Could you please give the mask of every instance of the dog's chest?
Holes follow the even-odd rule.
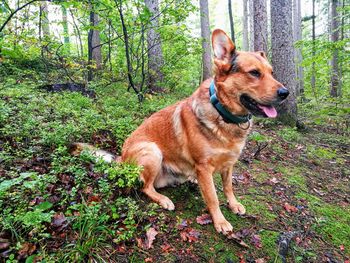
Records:
[[[229,166],[232,166],[238,159],[243,149],[245,144],[245,140],[240,140],[242,141],[238,141],[233,144],[229,146],[223,147],[211,147],[208,152],[209,158],[211,162],[214,166],[216,169],[214,170],[220,170]]]

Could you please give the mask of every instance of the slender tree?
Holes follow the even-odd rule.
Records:
[[[95,11],[94,5],[91,1],[90,3],[90,27],[88,35],[88,59],[90,67],[88,74],[88,81],[91,81],[93,77],[93,68],[92,63],[93,61],[96,68],[97,69],[101,69],[102,59],[100,40],[100,37],[99,30],[95,28],[99,25],[99,19],[98,15]]]
[[[48,6],[47,2],[43,2],[40,6],[40,15],[41,27],[40,29],[43,37],[48,37],[50,34],[50,28],[48,14],[49,16]],[[42,35],[40,34],[39,34],[40,36]]]
[[[234,25],[234,21],[232,11],[232,1],[230,0],[228,0],[228,6],[229,18],[230,24],[231,38],[234,43],[235,43],[235,36]]]
[[[279,80],[290,92],[286,102],[281,105],[279,109],[279,117],[281,121],[287,124],[295,126],[297,122],[296,86],[295,79],[295,68],[294,57],[293,38],[292,15],[292,0],[271,0],[271,34],[272,56],[272,63],[274,70],[274,74],[277,80]]]
[[[149,26],[149,30],[147,31],[148,59],[148,76],[149,90],[152,92],[159,92],[163,90],[159,85],[163,80],[163,74],[161,69],[164,64],[164,62],[161,44],[161,38],[158,32],[159,26],[159,5],[158,0],[145,0],[145,5],[150,10],[151,16]]]
[[[254,51],[254,0],[247,0],[249,5],[249,51]]]
[[[338,96],[338,92],[340,89],[340,79],[339,77],[340,75],[338,59],[338,54],[339,52],[337,47],[333,47],[333,53],[331,61],[331,83],[330,94],[333,98]],[[335,43],[340,40],[339,39],[339,20],[337,8],[339,7],[339,0],[331,0],[331,40],[334,44]]]
[[[202,47],[203,51],[202,56],[203,70],[202,79],[204,80],[210,78],[212,74],[211,54],[210,39],[210,34],[209,17],[208,0],[200,0],[200,15],[201,27]]]
[[[254,23],[254,50],[257,51],[264,51],[267,55],[268,51],[268,39],[267,18],[267,11],[266,0],[255,0],[253,5]]]
[[[294,42],[302,40],[302,36],[301,17],[301,0],[293,0],[293,24]],[[299,48],[295,48],[295,58],[297,77],[297,94],[303,95],[304,91],[303,76],[303,68],[301,65],[302,60],[302,56],[301,49]]]
[[[312,54],[313,58],[315,58],[316,52],[316,43],[315,26],[315,17],[316,19],[315,12],[315,0],[312,0]],[[314,94],[315,98],[317,98],[316,90],[316,86],[315,69],[315,62],[314,59],[312,63],[311,74],[311,87]]]
[[[243,50],[247,51],[249,50],[248,29],[248,0],[242,0],[243,2],[243,14],[242,21],[243,27],[242,31],[243,39],[242,43],[243,47]]]
[[[61,8],[62,10],[62,21],[64,36],[64,41],[65,45],[69,46],[70,42],[69,31],[68,26],[67,9],[63,4]]]

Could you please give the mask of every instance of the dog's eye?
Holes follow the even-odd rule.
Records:
[[[258,78],[262,75],[261,74],[258,70],[252,70],[248,72],[249,74],[257,78]]]

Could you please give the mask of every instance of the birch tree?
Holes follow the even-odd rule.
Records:
[[[232,1],[230,0],[228,0],[228,10],[229,14],[230,28],[231,35],[231,39],[235,44],[235,36],[234,25],[234,21],[232,11]]]

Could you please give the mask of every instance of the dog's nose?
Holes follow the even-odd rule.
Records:
[[[283,87],[282,87],[278,89],[277,92],[278,97],[283,100],[286,99],[289,94],[289,93],[288,89],[287,89]]]

